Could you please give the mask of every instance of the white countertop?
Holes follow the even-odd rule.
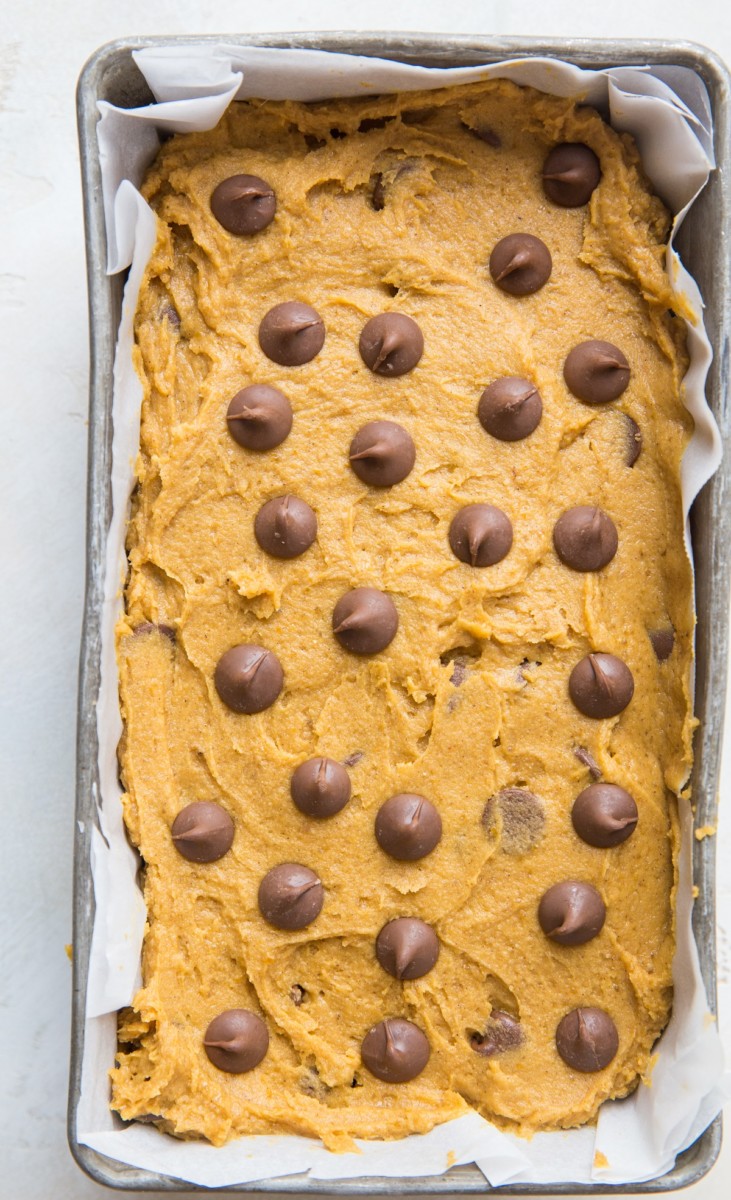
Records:
[[[110,1194],[77,1170],[65,1141],[70,969],[64,946],[71,940],[71,853],[73,829],[76,681],[83,592],[88,351],[84,251],[74,106],[74,84],[85,59],[103,42],[129,35],[327,29],[383,29],[470,33],[683,39],[705,43],[731,63],[731,12],[715,0],[542,1],[438,0],[311,0],[306,4],[291,0],[232,0],[206,5],[190,0],[117,0],[113,6],[90,0],[36,0],[27,6],[3,4],[0,64],[0,229],[0,355],[3,366],[0,411],[1,478],[3,482],[2,697],[3,830],[0,839],[4,903],[0,933],[0,1064],[0,1194],[11,1200],[98,1200]],[[722,818],[719,833],[719,1021],[728,1053],[731,1043],[731,824]],[[691,1200],[725,1200],[731,1193],[731,1135],[713,1172],[691,1190]],[[731,791],[731,741],[729,737],[721,785],[722,799]]]

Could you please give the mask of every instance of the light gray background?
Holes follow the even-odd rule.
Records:
[[[443,32],[687,39],[704,42],[731,62],[731,9],[716,0],[584,0],[491,2],[487,0],[339,0],[260,0],[201,4],[199,0],[64,0],[32,0],[26,5],[0,0],[0,425],[2,541],[0,552],[0,651],[2,766],[0,972],[0,1195],[11,1200],[88,1200],[109,1194],[79,1172],[64,1142],[71,971],[64,947],[71,939],[71,869],[76,681],[83,594],[87,387],[87,328],[84,251],[74,109],[74,83],[85,60],[101,43],[128,35],[331,29],[384,29]],[[718,838],[719,892],[720,1023],[727,1047],[731,1046],[731,823],[722,819]],[[725,1200],[731,1193],[731,1133],[717,1168],[692,1190],[692,1200]],[[731,744],[725,756],[722,796],[731,786]]]

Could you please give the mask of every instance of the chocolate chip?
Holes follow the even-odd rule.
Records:
[[[619,1042],[617,1029],[612,1019],[604,1010],[593,1007],[583,1007],[572,1010],[563,1017],[556,1030],[556,1046],[559,1054],[569,1068],[586,1073],[600,1071],[609,1065],[617,1053]]]
[[[373,487],[390,487],[406,478],[412,469],[415,461],[415,446],[410,434],[400,425],[391,421],[373,421],[361,427],[352,440],[349,450],[350,467],[361,481]]]
[[[266,313],[259,326],[259,344],[264,354],[271,360],[283,366],[297,366],[311,361],[321,350],[325,340],[325,327],[322,319],[312,307],[299,301],[289,301],[275,306]]]
[[[386,312],[371,318],[362,329],[359,342],[359,351],[364,362],[374,373],[391,377],[400,376],[412,370],[420,361],[424,347],[423,335],[417,323],[409,316],[396,312]]]
[[[435,965],[439,956],[439,941],[436,934],[430,925],[416,918],[402,917],[390,921],[382,928],[376,940],[376,956],[381,967],[388,973],[400,981],[417,979],[428,973]]]
[[[475,126],[469,125],[462,120],[461,124],[464,129],[493,148],[498,149],[502,147],[502,140],[495,130],[485,124],[481,123]]]
[[[343,765],[347,767],[354,767],[364,758],[364,752],[360,750],[356,750],[347,756],[343,761]]]
[[[633,467],[640,455],[642,448],[643,441],[641,429],[634,419],[627,414],[623,414],[627,429],[626,463],[629,468]]]
[[[455,687],[461,686],[467,676],[468,672],[466,661],[463,659],[455,659],[453,662],[453,668],[449,682]]]
[[[165,624],[145,622],[138,625],[133,629],[133,636],[140,636],[152,632],[158,633],[174,643],[176,640],[176,630],[172,627]]]
[[[577,663],[571,673],[569,681],[569,694],[576,708],[585,715],[597,719],[611,718],[622,712],[631,701],[634,691],[634,680],[629,667],[618,657],[605,653],[590,653]]]
[[[597,936],[604,924],[606,913],[605,905],[598,891],[588,883],[572,880],[566,880],[553,885],[542,895],[538,908],[538,919],[543,933],[553,941],[566,946],[582,945]]]
[[[429,1041],[419,1027],[407,1020],[400,1018],[387,1018],[370,1029],[362,1041],[361,1054],[363,1064],[373,1076],[387,1083],[401,1083],[410,1081],[419,1075],[427,1065],[430,1055]]]
[[[488,800],[483,811],[482,822],[486,832],[491,833],[496,828],[499,815],[501,822],[501,849],[506,853],[512,855],[521,855],[527,852],[542,838],[545,825],[545,807],[543,801],[528,789],[516,787],[507,787]]]
[[[305,815],[321,819],[331,817],[343,809],[350,799],[351,785],[348,773],[342,764],[330,758],[321,757],[308,760],[300,764],[293,772],[290,783],[290,790],[292,799],[297,808]]]
[[[296,1007],[300,1007],[304,1002],[306,995],[306,989],[298,984],[293,984],[289,990],[289,996]]]
[[[537,237],[524,233],[514,233],[502,239],[495,246],[489,259],[489,270],[494,282],[504,291],[514,296],[525,296],[536,292],[548,282],[552,269],[552,259],[547,246]]]
[[[257,542],[262,549],[271,556],[282,559],[293,559],[305,552],[313,543],[317,535],[317,520],[314,512],[306,502],[295,496],[289,494],[271,500],[264,504],[257,514],[254,524],[254,530]]]
[[[358,587],[344,594],[334,608],[332,619],[333,632],[344,649],[359,655],[371,655],[380,652],[390,644],[397,632],[399,620],[395,604],[387,594],[371,587]]]
[[[548,155],[544,163],[542,176],[544,192],[549,199],[559,206],[570,208],[583,206],[588,202],[601,177],[601,170],[599,160],[594,152],[586,144],[569,142],[556,145]]]
[[[161,314],[175,330],[179,330],[181,325],[181,317],[174,305],[168,302],[169,303],[164,304],[162,309]]]
[[[375,211],[382,211],[385,206],[386,193],[382,173],[378,172],[372,176],[371,205]]]
[[[534,383],[520,377],[504,376],[493,381],[483,392],[478,405],[478,417],[484,429],[495,438],[509,442],[521,440],[528,436],[537,428],[542,416],[542,399]]]
[[[485,1057],[491,1057],[519,1047],[524,1041],[522,1030],[519,1020],[510,1014],[498,1009],[493,1009],[486,1023],[484,1033],[472,1033],[469,1038],[471,1048],[477,1053]]]
[[[602,776],[602,771],[590,751],[585,747],[579,746],[574,746],[573,751],[576,758],[588,769],[591,776],[594,780],[599,780]]]
[[[600,570],[614,558],[618,547],[618,535],[613,520],[601,508],[590,506],[578,506],[564,512],[554,526],[553,537],[554,546],[559,557],[564,564],[577,571],[587,572]]]
[[[586,844],[603,849],[615,847],[628,839],[634,831],[638,820],[638,809],[633,797],[623,788],[614,784],[602,782],[593,784],[584,789],[575,800],[572,810],[572,821],[575,832]]]
[[[288,399],[276,388],[263,384],[254,384],[240,391],[232,398],[227,411],[227,425],[229,433],[238,444],[248,449],[259,451],[267,451],[281,444],[291,431],[293,419],[291,406]]]
[[[202,801],[189,804],[178,813],[172,825],[171,832],[173,843],[180,854],[191,862],[206,863],[215,861],[223,857],[231,847],[234,835],[234,824],[230,815],[217,803],[209,801]]]
[[[228,232],[238,235],[252,235],[266,228],[273,221],[276,210],[276,197],[271,185],[257,176],[241,174],[231,177],[221,182],[212,193],[210,200],[210,206],[214,216]]]
[[[252,714],[257,713],[271,706],[280,694],[283,684],[283,672],[278,658],[269,650],[254,644],[242,644],[233,647],[224,653],[215,668],[214,681],[219,697],[229,708],[238,713]]]
[[[438,844],[442,835],[442,821],[439,813],[433,804],[421,795],[409,793],[399,793],[387,800],[378,811],[375,822],[375,836],[381,848],[392,857],[400,861],[416,861],[428,855]]]
[[[603,404],[617,399],[627,388],[630,378],[630,369],[627,359],[621,350],[611,343],[599,340],[589,340],[575,346],[569,353],[564,364],[564,378],[569,391],[579,400],[592,404]]]
[[[209,1060],[220,1070],[234,1074],[248,1072],[257,1066],[267,1054],[269,1039],[267,1027],[261,1018],[252,1012],[244,1009],[233,1009],[222,1012],[210,1022],[204,1035],[203,1044]]]
[[[673,651],[675,639],[675,630],[671,627],[650,631],[649,636],[655,654],[659,662],[663,662],[667,660]]]
[[[471,504],[460,509],[452,520],[449,529],[449,544],[456,557],[462,562],[478,568],[494,565],[505,557],[511,549],[513,538],[512,525],[506,514],[496,507],[486,504]]]
[[[258,903],[261,914],[268,923],[279,929],[290,931],[303,929],[312,923],[320,913],[324,899],[324,889],[317,875],[308,867],[294,863],[283,863],[271,869],[263,878],[258,889]]]

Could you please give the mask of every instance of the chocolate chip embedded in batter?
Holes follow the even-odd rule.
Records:
[[[604,902],[598,891],[590,884],[574,880],[567,880],[555,884],[542,895],[538,908],[538,920],[544,934],[552,940],[566,946],[582,945],[597,936],[604,924],[606,913]]]
[[[289,931],[299,930],[311,924],[320,913],[324,899],[324,889],[317,875],[308,867],[294,863],[283,863],[271,869],[263,878],[258,889],[258,903],[261,914],[268,923],[277,928]]]
[[[601,177],[601,169],[598,157],[589,147],[582,143],[563,143],[554,147],[545,160],[542,174],[543,186],[546,196],[557,205],[568,208],[579,207],[587,204]]]
[[[484,1033],[472,1033],[469,1038],[470,1047],[477,1053],[485,1057],[491,1057],[519,1047],[525,1041],[519,1020],[510,1014],[501,1010],[493,1009],[486,1023]]]
[[[376,211],[381,211],[385,208],[386,194],[385,187],[382,173],[378,172],[371,177],[372,190],[371,188],[371,206]]]
[[[595,780],[599,780],[602,776],[602,771],[595,759],[588,749],[582,746],[574,746],[573,751],[575,756],[588,770],[591,776]]]
[[[410,1021],[400,1018],[387,1018],[370,1029],[363,1040],[361,1048],[362,1063],[375,1077],[387,1083],[405,1083],[415,1078],[426,1068],[430,1055],[429,1042],[420,1028]]]
[[[564,512],[554,526],[553,537],[554,546],[559,557],[564,564],[577,571],[583,572],[598,571],[609,563],[615,555],[618,547],[618,535],[613,520],[600,508],[592,506],[578,506]]]
[[[198,863],[207,863],[216,861],[224,856],[232,845],[234,834],[234,823],[230,815],[219,804],[209,801],[201,801],[189,804],[178,813],[171,827],[171,836],[176,849],[184,857],[190,861]]]
[[[317,534],[317,521],[314,511],[306,502],[295,496],[289,494],[271,500],[264,504],[257,514],[254,524],[254,530],[257,542],[262,549],[271,556],[282,559],[291,559],[303,554],[315,541]]]
[[[306,990],[302,985],[294,984],[289,988],[289,996],[296,1008],[299,1007],[303,1004],[306,997]]]
[[[269,1042],[268,1030],[263,1020],[253,1012],[242,1009],[233,1009],[222,1012],[210,1022],[204,1035],[203,1043],[208,1059],[220,1070],[234,1074],[248,1072],[257,1066],[267,1054]]]
[[[238,235],[252,235],[266,228],[273,221],[276,210],[276,198],[273,188],[265,181],[259,177],[240,173],[221,182],[212,193],[210,200],[210,206],[214,216],[228,232]]]
[[[593,1007],[581,1007],[568,1012],[559,1023],[556,1032],[556,1046],[559,1054],[568,1067],[581,1072],[588,1073],[602,1070],[610,1064],[616,1055],[619,1044],[618,1032],[612,1019],[604,1010]]]
[[[259,326],[259,344],[264,354],[271,360],[283,366],[293,366],[302,365],[312,360],[321,350],[325,340],[325,328],[322,318],[311,306],[298,301],[289,301],[277,305],[267,312]]]
[[[390,487],[400,482],[409,475],[415,463],[415,447],[411,435],[399,424],[386,420],[370,422],[360,428],[352,440],[349,450],[350,467],[361,481],[373,487]]]
[[[584,789],[575,800],[572,810],[572,821],[575,832],[586,844],[603,849],[615,847],[628,839],[634,831],[638,820],[638,810],[635,800],[626,790],[618,785],[603,782],[593,784]]]
[[[543,801],[528,789],[516,787],[509,787],[502,790],[486,802],[482,818],[483,826],[488,834],[495,829],[499,817],[501,826],[501,849],[506,853],[512,855],[521,855],[529,851],[543,836],[545,825],[545,807]]]
[[[623,711],[631,701],[634,691],[634,680],[629,667],[619,658],[610,654],[598,652],[587,654],[572,670],[569,681],[569,694],[576,708],[585,715],[597,719],[614,717]]]
[[[611,343],[598,340],[588,340],[574,347],[569,353],[564,364],[564,379],[569,390],[577,399],[590,404],[603,404],[617,399],[627,388],[630,378],[630,369],[627,359],[621,350]]]
[[[388,799],[379,809],[375,821],[375,836],[381,848],[392,857],[400,861],[416,861],[428,855],[438,844],[442,835],[442,822],[439,812],[429,800],[421,795],[409,793],[399,793]]]
[[[371,587],[360,587],[347,592],[337,603],[333,612],[332,623],[333,632],[344,649],[359,655],[370,655],[378,653],[389,645],[397,632],[399,620],[395,604],[387,594]]]
[[[641,453],[643,441],[641,429],[634,419],[627,414],[623,414],[627,429],[626,463],[629,468],[634,466]]]
[[[655,654],[659,662],[663,662],[667,660],[673,651],[675,639],[675,632],[673,626],[649,632],[649,637]]]
[[[290,785],[291,797],[296,807],[305,815],[320,819],[332,817],[344,808],[350,799],[351,791],[350,777],[342,764],[330,758],[320,757],[308,760],[300,764],[292,774]]]
[[[293,418],[290,402],[282,392],[272,386],[261,384],[254,384],[240,391],[232,398],[227,411],[227,425],[229,433],[238,444],[248,449],[259,451],[267,451],[281,444],[288,436],[292,428]]]
[[[414,980],[427,974],[434,966],[438,960],[440,948],[436,933],[430,925],[416,918],[402,917],[390,921],[381,930],[377,937],[375,947],[377,960],[383,969],[398,980]]]
[[[489,269],[493,280],[500,289],[514,296],[525,296],[537,292],[548,282],[552,269],[552,259],[547,246],[537,237],[524,233],[514,233],[502,239],[495,246],[489,259]]]
[[[158,633],[174,643],[176,640],[176,630],[172,627],[165,624],[145,622],[138,625],[133,629],[133,636],[140,636],[152,632]]]
[[[360,335],[359,348],[363,361],[374,373],[391,377],[400,376],[412,370],[421,359],[424,347],[423,335],[417,323],[409,316],[396,312],[386,312],[371,318],[364,327]]]
[[[214,681],[219,697],[229,708],[238,713],[252,714],[257,713],[271,706],[280,694],[283,684],[283,671],[278,658],[269,650],[254,644],[242,644],[233,647],[224,653],[215,668]]]
[[[494,437],[503,441],[513,442],[526,438],[537,428],[542,416],[542,399],[535,385],[527,379],[506,376],[496,379],[483,392],[478,405],[478,417],[483,428]]]
[[[449,530],[449,544],[456,557],[462,562],[478,568],[494,565],[503,559],[511,549],[513,538],[512,524],[504,512],[495,506],[484,504],[472,504],[461,508],[452,520]]]
[[[461,121],[462,128],[494,149],[500,149],[502,145],[502,140],[499,134],[489,126],[483,123],[473,126]]]

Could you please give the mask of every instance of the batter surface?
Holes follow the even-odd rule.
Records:
[[[244,1133],[302,1132],[343,1150],[353,1137],[392,1138],[424,1130],[473,1108],[501,1126],[525,1133],[586,1123],[606,1098],[625,1095],[648,1069],[652,1046],[670,1014],[677,801],[690,765],[691,572],[683,544],[679,465],[692,426],[681,400],[685,342],[663,265],[669,215],[644,182],[632,142],[615,134],[592,109],[498,81],[456,90],[309,105],[255,102],[233,104],[214,131],[171,138],[149,171],[143,191],[159,216],[159,237],[137,308],[136,360],[144,391],[140,450],[128,543],[130,570],[117,644],[125,731],[120,751],[127,825],[145,863],[144,986],[121,1019],[112,1104],[124,1118],[150,1117],[168,1132],[222,1142]],[[250,642],[276,654],[285,680],[276,700],[260,713],[236,712],[221,700],[214,675],[229,648]],[[400,792],[428,797],[442,820],[441,840],[418,861],[394,858],[375,837],[375,817],[384,802]],[[270,450],[251,451],[234,440],[226,414],[232,397],[253,383],[272,385],[289,398],[292,432]],[[278,929],[261,914],[258,887],[272,867],[302,863],[322,881],[322,910],[304,929]],[[333,610],[346,592],[376,588],[396,605],[398,630],[383,651],[355,655],[333,634]],[[409,1082],[387,1083],[365,1067],[360,1048],[370,1028],[387,1018],[406,1018],[426,1036],[431,1056]],[[583,944],[562,945],[544,932],[537,911],[544,893],[562,880],[591,884],[607,908],[603,928]],[[576,796],[598,779],[630,792],[640,814],[632,837],[607,849],[587,843],[571,822]],[[415,465],[393,486],[368,486],[349,464],[350,441],[372,421],[395,421],[412,437]],[[570,350],[593,338],[620,348],[630,367],[629,385],[613,402],[585,403],[570,392],[562,370]],[[614,655],[631,669],[635,695],[616,717],[587,717],[568,694],[573,668],[593,651]],[[311,306],[324,324],[324,345],[306,364],[280,365],[260,349],[258,326],[272,307],[294,300]],[[505,375],[533,381],[542,399],[542,419],[522,440],[502,441],[482,427],[476,408],[486,386]],[[574,570],[555,552],[553,526],[576,505],[602,509],[618,531],[617,553],[600,570]],[[423,355],[406,374],[388,377],[369,368],[358,349],[365,322],[386,311],[410,316],[423,334]],[[202,1043],[213,1018],[237,1008],[262,1018],[270,1041],[258,1066],[237,1074],[214,1065]],[[418,979],[397,980],[376,958],[375,938],[390,919],[419,917],[438,935],[438,960]],[[255,234],[233,235],[211,213],[216,185],[242,172],[266,180],[277,198],[274,220]],[[541,183],[544,159],[560,143],[582,143],[598,155],[602,176],[587,205],[569,208],[550,202]],[[513,545],[493,566],[460,561],[449,540],[452,518],[473,503],[493,505],[510,519]],[[253,524],[264,503],[287,494],[303,499],[316,516],[316,539],[298,557],[279,559],[260,547]],[[487,264],[498,241],[517,232],[540,238],[551,253],[551,277],[533,294],[511,295],[494,281]],[[609,1066],[575,1070],[557,1050],[556,1030],[565,1015],[585,1005],[609,1015],[619,1042]],[[219,804],[233,820],[233,844],[218,860],[196,864],[177,850],[170,828],[181,810],[200,800]],[[317,819],[293,804],[289,781],[300,763],[324,756],[346,766],[351,797],[335,815]]]

